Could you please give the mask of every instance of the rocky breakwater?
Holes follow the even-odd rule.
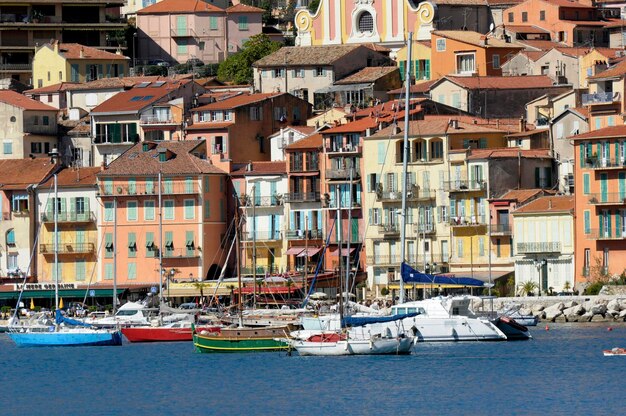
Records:
[[[498,303],[494,305],[497,310],[504,311],[511,309],[512,305],[516,306],[522,315],[532,315],[538,317],[541,321],[556,322],[614,322],[618,321],[622,322],[626,320],[626,298],[620,297],[587,296],[574,299],[563,300],[553,297],[533,298],[509,298],[508,302],[503,298],[498,298]]]

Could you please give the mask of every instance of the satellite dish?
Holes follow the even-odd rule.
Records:
[[[491,32],[493,31],[495,27],[493,21],[491,24],[490,22],[489,31]]]

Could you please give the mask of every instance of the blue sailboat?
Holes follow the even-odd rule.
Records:
[[[58,204],[54,202],[54,266],[56,270],[54,282],[55,286],[55,320],[45,319],[36,325],[28,326],[9,326],[8,336],[20,347],[72,346],[107,346],[122,345],[122,335],[120,329],[97,329],[88,324],[65,317],[59,307],[58,278],[59,274],[58,265]],[[54,189],[55,201],[58,200],[57,177],[55,172],[54,177]],[[50,155],[55,163],[58,153],[54,148]]]

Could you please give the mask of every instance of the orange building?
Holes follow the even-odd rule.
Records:
[[[576,162],[575,175],[575,185],[576,193],[575,210],[576,214],[575,227],[576,238],[575,257],[576,282],[591,281],[622,273],[626,268],[626,247],[624,243],[626,236],[626,125],[608,127],[574,136],[575,158]]]
[[[608,69],[588,78],[589,94],[582,94],[582,103],[589,111],[589,126],[590,130],[597,130],[606,127],[614,126],[621,123],[622,115],[626,110],[626,105],[623,98],[626,91],[625,83],[626,73],[626,61],[622,61]]]
[[[226,174],[205,159],[206,145],[204,141],[183,141],[143,142],[134,146],[110,164],[107,169],[98,174],[99,195],[102,203],[99,227],[99,239],[103,246],[99,255],[103,280],[112,280],[115,274],[120,284],[147,283],[155,284],[160,281],[159,271],[163,272],[172,280],[188,279],[201,280],[217,277],[224,265],[225,257],[223,240],[226,233]],[[160,249],[162,254],[162,264],[158,264]],[[161,206],[159,206],[159,186],[161,190]],[[162,228],[158,225],[162,218]]]
[[[452,74],[462,75],[497,76],[502,76],[501,65],[518,52],[524,47],[494,38],[488,38],[484,35],[477,32],[448,30],[450,31],[433,31],[431,35],[431,79],[435,79]]]

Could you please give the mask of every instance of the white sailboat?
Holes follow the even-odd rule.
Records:
[[[95,329],[88,324],[65,317],[59,307],[59,295],[58,288],[59,278],[58,255],[58,205],[57,173],[54,174],[54,261],[55,273],[54,277],[55,291],[55,320],[40,320],[37,325],[29,326],[9,326],[8,336],[19,346],[24,347],[67,346],[113,346],[122,344],[122,336],[120,331],[116,329]],[[54,164],[58,159],[59,155],[55,147],[50,155]]]

